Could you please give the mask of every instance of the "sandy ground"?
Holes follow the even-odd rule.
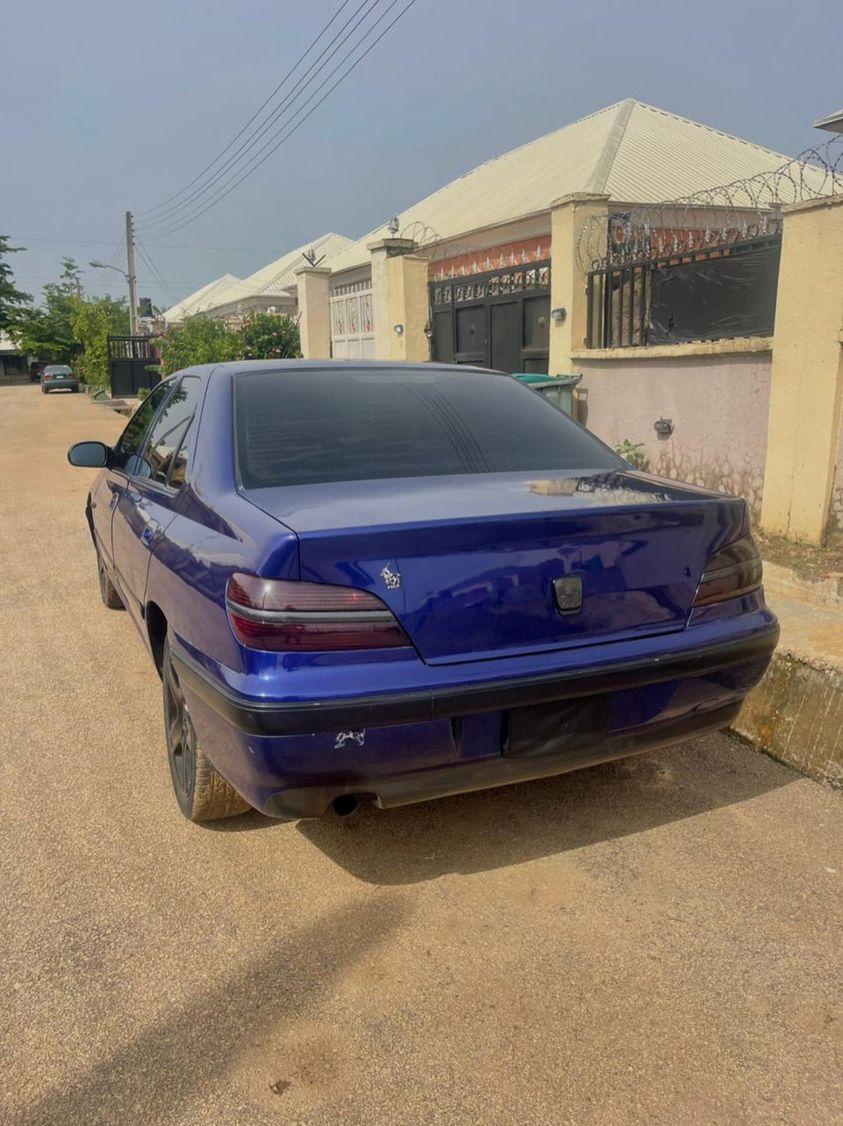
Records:
[[[122,420],[79,395],[41,395],[36,386],[0,387],[0,646],[2,753],[0,760],[0,1122],[8,1123],[416,1124],[841,1123],[841,798],[725,736],[561,778],[365,816],[351,828],[331,821],[280,825],[251,814],[210,829],[185,822],[172,799],[164,751],[158,680],[126,615],[102,608],[82,505],[93,474],[67,466],[65,447],[84,436],[114,440]]]

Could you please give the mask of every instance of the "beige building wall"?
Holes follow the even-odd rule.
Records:
[[[768,437],[768,453],[761,523],[765,531],[801,542],[819,544],[827,528],[840,448],[840,431],[843,408],[843,359],[841,355],[841,334],[843,330],[843,197],[798,204],[785,209],[782,251],[777,300]]]
[[[413,240],[394,238],[390,238],[371,243],[368,248],[371,256],[372,297],[374,329],[374,358],[381,360],[394,359],[393,348],[394,324],[403,322],[395,319],[397,313],[396,300],[390,293],[391,288],[395,283],[395,271],[389,267],[391,262],[416,248]]]
[[[304,267],[296,271],[301,345],[303,357],[309,359],[314,358],[318,359],[331,358],[329,291],[330,269],[326,267]]]
[[[584,227],[589,220],[608,214],[608,195],[580,193],[564,197],[551,204],[551,310],[561,309],[565,311],[562,321],[550,321],[549,375],[565,374],[578,370],[572,357],[586,346],[587,316],[587,270],[580,265],[578,251]]]
[[[612,448],[625,441],[642,445],[651,472],[743,497],[748,501],[756,519],[760,514],[767,444],[767,426],[772,358],[769,339],[753,341],[758,350],[739,352],[717,352],[717,345],[692,345],[622,351],[627,354],[610,358],[604,351],[601,358],[578,357],[573,366],[584,376],[577,391],[588,396],[578,404],[580,421]],[[671,436],[660,440],[654,429],[655,420],[668,417],[675,427]]]
[[[428,259],[423,257],[408,254],[387,259],[388,323],[390,327],[388,345],[388,358],[401,362],[427,362],[430,358],[430,343],[425,331],[428,323]]]

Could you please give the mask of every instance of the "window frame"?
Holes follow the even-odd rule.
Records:
[[[442,370],[456,374],[469,376],[473,373],[485,378],[511,381],[523,393],[528,393],[547,410],[564,419],[563,427],[569,425],[575,430],[583,432],[594,445],[608,455],[615,465],[602,467],[593,467],[594,471],[608,472],[628,470],[628,463],[614,450],[584,425],[557,407],[544,395],[518,380],[510,373],[467,365],[432,363],[428,366],[431,371]],[[303,482],[261,485],[248,485],[242,473],[240,410],[237,379],[233,377],[230,381],[230,410],[232,468],[236,492],[243,494],[259,488],[295,488],[315,482]],[[378,362],[361,360],[348,364],[349,372],[379,371],[386,365],[370,368],[370,363]],[[244,380],[251,376],[272,373],[281,373],[285,368],[268,368],[244,373]],[[392,478],[342,478],[342,481],[388,480]],[[321,372],[331,372],[331,368],[326,366],[312,368],[312,374],[317,375]],[[422,371],[427,365],[420,363],[412,366]],[[571,472],[565,468],[546,472]],[[322,484],[340,483],[332,480],[317,483]],[[580,469],[592,471],[590,467],[583,465]],[[401,479],[413,480],[413,475]],[[396,362],[395,369],[402,366]]]
[[[139,457],[144,460],[144,456],[150,447],[152,432],[171,399],[181,385],[187,380],[195,380],[199,391],[195,407],[187,419],[187,423],[178,445],[174,451],[165,481],[158,481],[151,477],[142,477],[136,474],[131,475],[132,479],[142,480],[148,485],[174,496],[184,487],[186,479],[176,486],[170,485],[170,478],[177,459],[187,440],[191,427],[196,419],[202,404],[202,380],[196,375],[185,374],[173,379],[172,390],[165,398],[155,414],[145,434]]]
[[[173,376],[156,384],[149,394],[154,394],[159,388],[165,387],[166,391],[160,404],[155,409],[147,426],[143,433],[139,444],[133,456],[139,457],[145,449],[149,434],[162,409],[169,400],[173,389],[176,385],[177,379]],[[120,475],[130,480],[139,476],[128,472],[124,466],[113,465],[109,467],[110,471]],[[132,417],[111,448],[114,453],[134,418]],[[138,409],[142,409],[143,403]]]

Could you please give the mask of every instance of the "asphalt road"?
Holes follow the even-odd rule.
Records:
[[[82,505],[93,474],[67,466],[65,447],[84,436],[114,440],[122,421],[83,397],[0,386],[0,786],[0,1121],[5,1124],[63,1123],[418,1124],[841,1123],[841,798],[723,735],[579,774],[382,813],[372,810],[355,823],[277,824],[252,814],[209,829],[184,821],[171,794],[163,743],[159,682],[126,615],[102,608]]]

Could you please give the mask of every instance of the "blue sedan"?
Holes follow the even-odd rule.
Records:
[[[178,373],[154,387],[114,447],[83,441],[68,451],[71,464],[102,468],[86,502],[104,604],[129,612],[162,678],[166,745],[174,790],[183,814],[198,822],[254,809],[284,820],[350,811],[364,799],[386,807],[551,775],[682,741],[732,723],[747,692],[763,675],[778,637],[778,624],[765,604],[746,502],[637,471],[540,396],[508,376],[464,367],[301,361],[263,361],[200,367]]]

